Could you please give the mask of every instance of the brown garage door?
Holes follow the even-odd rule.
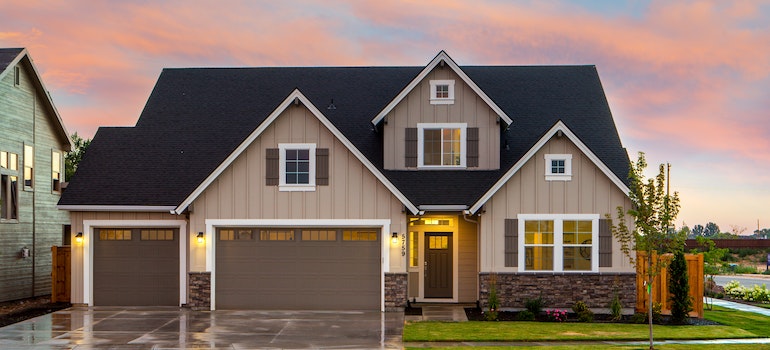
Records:
[[[232,228],[218,230],[216,240],[216,309],[359,310],[379,310],[381,290],[380,251],[380,239],[379,229],[337,229],[333,228],[301,229]]]
[[[177,229],[157,228],[102,228],[95,230],[94,241],[93,285],[94,297],[94,305],[101,306],[179,306],[179,234]]]

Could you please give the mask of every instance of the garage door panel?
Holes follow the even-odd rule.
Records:
[[[216,247],[216,304],[218,309],[246,308],[251,309],[379,309],[381,294],[380,241],[343,241],[340,229],[333,240],[304,240],[300,230],[280,229],[278,231],[294,231],[294,241],[259,241],[260,235],[256,233],[251,240],[221,240],[218,233]],[[252,232],[260,232],[260,228],[252,228]],[[323,229],[319,231],[332,231],[337,229]]]
[[[179,237],[178,230],[171,230],[169,240],[142,240],[142,230],[166,231],[170,229],[105,229],[95,229],[94,246],[93,285],[94,291],[94,304],[98,306],[179,306]],[[131,231],[131,239],[111,240],[100,236],[101,230],[110,231]]]

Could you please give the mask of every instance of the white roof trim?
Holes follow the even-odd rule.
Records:
[[[171,212],[176,207],[172,206],[141,206],[119,205],[57,205],[57,208],[61,210],[76,211],[124,211],[147,212]]]
[[[468,209],[468,205],[420,205],[419,208],[422,211],[462,211]]]
[[[562,131],[565,136],[577,146],[579,150],[583,152],[626,196],[631,191],[623,181],[619,178],[571,131],[562,121],[558,121],[538,142],[497,181],[469,210],[470,213],[475,213],[504,185],[559,131]]]
[[[359,150],[312,104],[310,100],[306,97],[296,88],[229,156],[181,203],[177,207],[172,209],[172,213],[180,214],[200,196],[210,184],[214,182],[222,172],[242,154],[275,120],[282,112],[298,99],[325,127],[342,143],[346,146],[348,150],[356,156],[373,175],[381,181],[385,187],[389,189],[394,196],[414,214],[418,212],[417,207],[408,200],[406,196],[397,189]]]
[[[493,102],[491,98],[482,91],[462,70],[449,56],[446,52],[442,50],[436,56],[390,103],[372,120],[372,124],[377,124],[391,112],[420,82],[424,80],[427,75],[439,64],[443,61],[446,64],[479,96],[486,102],[488,106],[496,112],[501,119],[505,121],[508,126],[513,123],[512,119],[498,106]]]
[[[68,148],[64,151],[71,151],[74,147],[73,143],[57,109],[53,102],[50,95],[41,78],[41,76],[34,63],[26,48],[23,48],[19,55],[5,67],[3,71],[0,71],[0,80],[12,70],[7,68],[15,66],[26,56],[33,71],[35,80],[39,85],[40,88],[58,123],[58,126],[64,134]]]

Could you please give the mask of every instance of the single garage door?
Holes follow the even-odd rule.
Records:
[[[368,228],[357,229],[313,228],[292,229],[282,228],[222,228],[217,230],[215,296],[217,309],[330,310],[379,310],[381,291],[380,244],[380,229]]]
[[[179,306],[179,229],[159,228],[101,228],[95,230],[94,239],[93,288],[95,306]]]

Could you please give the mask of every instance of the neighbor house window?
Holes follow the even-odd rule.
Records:
[[[34,148],[29,145],[24,145],[24,186],[30,188],[34,186],[33,180],[34,172],[33,167],[34,169]]]
[[[57,151],[52,151],[52,191],[60,192],[61,190],[61,153]]]
[[[432,104],[454,104],[454,80],[430,80],[430,91],[431,89],[430,102]]]
[[[18,219],[18,176],[3,174],[0,177],[0,219],[7,220],[14,220]]]
[[[570,181],[572,177],[572,154],[545,154],[545,174],[547,181]]]
[[[0,151],[0,168],[16,171],[18,170],[18,155],[14,153],[4,151]]]
[[[521,214],[518,221],[519,231],[524,233],[518,236],[520,250],[525,254],[519,254],[519,266],[525,271],[572,272],[598,271],[598,215],[592,214],[559,215],[551,214],[543,215],[531,214]]]
[[[467,124],[463,123],[418,123],[417,127],[418,129],[418,166],[423,167],[466,167],[466,134]]]
[[[315,172],[316,148],[316,144],[279,144],[279,191],[314,191],[316,176]]]

